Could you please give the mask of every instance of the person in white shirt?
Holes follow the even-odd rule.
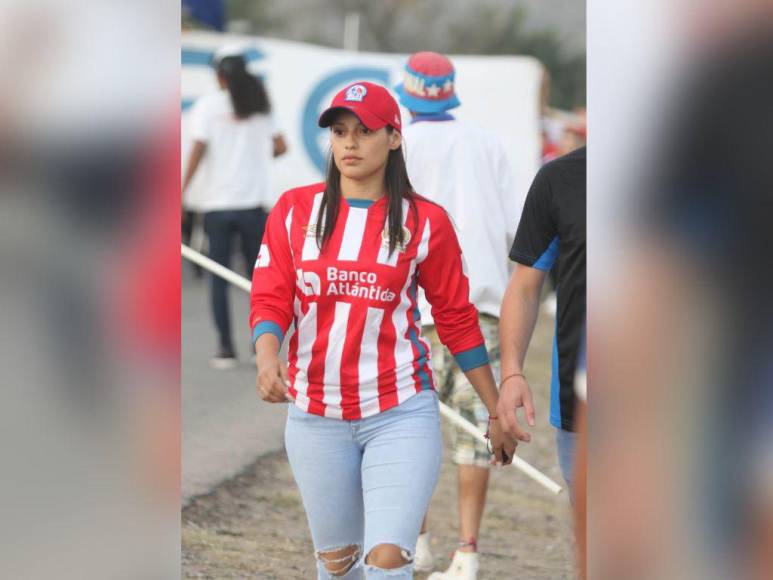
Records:
[[[476,307],[495,376],[499,382],[498,315],[509,277],[507,256],[511,241],[509,232],[518,221],[522,204],[517,194],[504,148],[495,136],[481,128],[455,119],[448,111],[461,105],[454,88],[455,71],[449,59],[439,53],[421,52],[411,56],[405,68],[404,82],[396,88],[401,104],[412,113],[412,122],[404,130],[408,173],[417,193],[443,206],[449,213],[457,230],[470,282],[470,299]],[[464,432],[454,429],[452,433],[453,461],[458,465],[460,530],[460,541],[448,571],[432,573],[429,580],[476,579],[479,566],[477,540],[485,505],[491,455],[486,447]],[[440,399],[485,432],[489,414],[448,352],[439,341],[433,326],[423,330],[432,339],[431,350],[436,381]],[[427,571],[434,567],[425,520],[416,553],[416,569]],[[422,323],[433,324],[429,305],[422,298],[420,305]]]
[[[267,215],[274,202],[270,189],[269,173],[272,158],[283,154],[287,148],[283,137],[275,125],[267,92],[261,79],[249,73],[243,55],[227,53],[214,60],[220,91],[200,97],[190,111],[193,143],[183,182],[184,193],[198,170],[205,174],[206,193],[200,203],[204,216],[204,228],[208,237],[210,258],[226,267],[230,266],[232,237],[239,236],[247,274],[251,276],[261,243]],[[217,276],[211,276],[211,298],[213,315],[219,340],[217,352],[210,362],[213,368],[223,369],[235,366],[236,356],[232,340],[227,288],[227,282]]]

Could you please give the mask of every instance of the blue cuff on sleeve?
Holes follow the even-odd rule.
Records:
[[[270,333],[277,337],[281,346],[283,339],[283,333],[280,327],[277,323],[270,321],[263,321],[258,323],[253,330],[252,339],[254,344],[260,336],[267,333]]]
[[[551,241],[548,247],[532,266],[534,268],[544,271],[549,271],[554,265],[557,260],[559,254],[560,238],[556,235]]]
[[[485,345],[483,345],[466,350],[455,355],[455,358],[462,371],[466,372],[475,368],[488,364],[489,360],[487,351]]]

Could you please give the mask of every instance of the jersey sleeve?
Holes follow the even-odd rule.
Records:
[[[273,112],[269,113],[268,120],[268,125],[270,134],[272,139],[277,137],[281,135],[282,133],[276,118],[276,116]]]
[[[425,296],[431,307],[431,312],[439,338],[451,351],[463,371],[468,371],[488,363],[488,357],[483,336],[479,326],[477,309],[469,300],[469,282],[460,245],[449,216],[439,207],[435,214],[426,219],[422,233],[417,260],[418,283],[424,290]]]
[[[545,271],[550,270],[558,257],[559,239],[552,208],[552,191],[546,169],[550,166],[545,166],[537,174],[528,192],[521,217],[509,255],[510,259],[518,263]]]
[[[210,137],[210,121],[211,123],[209,107],[205,96],[197,100],[193,105],[190,110],[191,135],[192,139],[196,141],[207,142]]]
[[[289,233],[286,224],[291,207],[284,196],[276,205],[268,217],[264,236],[253,272],[251,294],[250,324],[254,343],[262,334],[269,333],[276,335],[281,344],[293,317],[293,303],[295,291],[295,274],[289,239]]]

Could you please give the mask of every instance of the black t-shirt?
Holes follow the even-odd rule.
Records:
[[[552,365],[550,421],[555,427],[573,431],[575,401],[574,378],[581,336],[586,314],[586,146],[544,165],[536,176],[529,191],[510,255],[513,261],[545,271],[557,267],[557,313]]]

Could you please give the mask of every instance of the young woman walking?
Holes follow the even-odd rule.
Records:
[[[218,263],[230,268],[232,249],[232,238],[238,236],[247,267],[251,269],[256,259],[267,214],[273,203],[269,177],[272,158],[283,154],[286,150],[284,139],[276,129],[267,92],[262,81],[247,70],[245,57],[237,53],[216,58],[215,65],[219,91],[199,97],[190,112],[193,143],[183,183],[184,193],[199,169],[206,174],[206,191],[198,205],[204,215],[204,227],[209,243],[209,256]],[[209,365],[218,370],[236,366],[236,354],[232,339],[227,282],[218,276],[211,276],[211,305],[218,336],[218,348]]]
[[[318,578],[412,579],[412,561],[420,526],[438,477],[442,450],[438,405],[433,383],[428,342],[422,335],[416,294],[421,286],[430,304],[438,333],[468,377],[491,414],[490,435],[497,463],[510,463],[516,442],[503,434],[494,413],[498,396],[474,306],[469,301],[469,287],[456,234],[444,209],[414,193],[404,165],[399,106],[383,86],[359,81],[339,92],[319,120],[319,126],[330,127],[331,154],[325,183],[294,189],[283,194],[269,217],[252,282],[251,321],[257,354],[257,387],[264,401],[283,402],[291,398],[285,436],[289,460],[304,503],[317,556]],[[290,342],[287,368],[277,357],[289,324],[296,328]]]

